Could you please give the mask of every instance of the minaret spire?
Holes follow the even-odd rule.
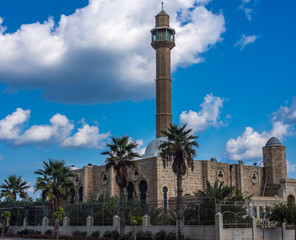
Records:
[[[157,14],[155,18],[156,22],[155,24],[155,28],[151,30],[152,37],[152,41],[151,45],[156,51],[156,138],[163,136],[161,132],[167,130],[168,126],[172,123],[171,102],[171,72],[170,53],[171,49],[175,47],[175,30],[172,28],[170,28],[169,21],[169,16],[166,12],[162,10],[159,14]],[[162,3],[162,8],[163,10],[163,1]]]

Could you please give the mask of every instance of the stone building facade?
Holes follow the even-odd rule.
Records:
[[[171,107],[171,89],[170,52],[175,45],[175,30],[169,27],[169,15],[162,11],[156,17],[156,24],[155,28],[151,30],[152,38],[152,46],[156,51],[156,139],[151,142],[147,147],[142,159],[136,160],[138,166],[135,168],[128,169],[129,181],[126,191],[128,198],[134,198],[147,203],[153,203],[157,202],[162,203],[172,198],[176,197],[176,177],[170,166],[163,169],[162,160],[159,154],[158,144],[166,139],[162,137],[161,131],[167,129],[167,126],[172,122]],[[271,137],[263,148],[263,166],[252,166],[244,165],[242,160],[234,164],[218,162],[214,158],[210,160],[194,160],[194,171],[189,170],[184,177],[183,188],[185,196],[191,196],[199,190],[205,190],[207,181],[213,184],[216,180],[229,186],[233,186],[242,191],[245,196],[253,196],[254,201],[258,206],[265,201],[272,203],[280,201],[291,201],[295,202],[296,190],[296,180],[287,177],[286,149],[277,138]],[[119,195],[119,190],[115,180],[115,176],[112,170],[106,171],[105,166],[89,165],[74,171],[75,175],[74,181],[75,189],[72,190],[72,202],[86,201],[92,197],[98,197],[103,194],[110,197]]]

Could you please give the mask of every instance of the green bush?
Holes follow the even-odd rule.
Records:
[[[93,232],[92,232],[91,236],[94,237],[99,237],[100,235],[100,231],[98,230]]]
[[[25,230],[21,230],[17,232],[17,234],[22,235],[32,235],[36,234],[35,230],[31,229],[23,229]]]
[[[53,235],[53,230],[49,229],[45,231],[45,235]]]
[[[166,231],[162,230],[158,232],[157,232],[154,237],[155,237],[155,240],[165,240],[166,235]]]
[[[119,233],[115,230],[111,231],[108,231],[104,232],[103,236],[107,238],[111,238],[118,239],[119,237]]]
[[[137,238],[135,239],[140,240],[153,240],[153,236],[151,232],[149,231],[144,231],[146,232],[142,231],[138,231],[136,235],[137,235]]]
[[[75,236],[86,236],[87,234],[87,232],[83,231],[81,231],[77,230],[73,232],[72,235]]]
[[[166,234],[165,239],[166,240],[175,240],[176,238],[176,233],[174,232],[170,232]]]
[[[9,226],[6,226],[4,230],[4,233],[8,233],[7,232],[9,228]],[[0,228],[0,233],[2,233],[3,227]]]

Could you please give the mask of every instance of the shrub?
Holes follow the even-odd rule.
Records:
[[[53,235],[53,230],[49,229],[48,228],[45,232],[45,235]]]
[[[175,240],[176,238],[176,233],[174,232],[170,232],[166,234],[165,239],[166,240]]]
[[[100,235],[100,231],[98,230],[93,232],[92,232],[91,236],[94,237],[99,237]]]
[[[108,231],[104,232],[103,236],[107,238],[111,238],[118,239],[119,237],[119,233],[115,230],[111,231]]]
[[[77,230],[73,232],[72,235],[75,236],[86,236],[87,234],[87,232],[83,231],[81,231]]]
[[[32,235],[36,234],[35,230],[31,229],[23,229],[25,230],[21,230],[17,232],[17,234],[22,235]]]
[[[9,228],[9,226],[6,226],[4,230],[4,233],[8,233],[7,232]],[[0,233],[2,233],[3,227],[0,228]]]
[[[138,231],[136,235],[137,235],[137,240],[153,240],[153,236],[151,232],[149,231],[144,231],[146,232],[142,231]]]
[[[162,230],[158,232],[155,234],[155,240],[165,240],[166,235],[166,231]]]

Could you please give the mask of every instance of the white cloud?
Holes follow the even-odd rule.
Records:
[[[199,132],[204,130],[212,126],[217,127],[223,125],[223,121],[220,120],[220,110],[223,106],[224,98],[217,97],[210,93],[211,94],[207,94],[204,98],[204,102],[200,105],[201,109],[199,112],[196,112],[191,110],[182,112],[179,118],[180,123],[183,124],[187,123],[188,127],[194,130],[192,131],[195,132]]]
[[[5,117],[4,119],[0,120],[0,140],[13,140],[17,139],[20,133],[25,122],[29,119],[30,115],[30,110],[24,110],[20,108],[17,108],[15,112]]]
[[[228,157],[232,160],[257,159],[262,156],[262,151],[261,149],[266,143],[270,137],[274,136],[280,139],[290,135],[292,130],[293,126],[289,124],[291,119],[288,117],[289,121],[285,123],[286,118],[282,118],[282,111],[287,111],[290,113],[294,111],[290,110],[294,107],[295,100],[290,108],[285,108],[285,110],[281,107],[277,112],[273,113],[272,124],[272,129],[268,131],[264,131],[260,133],[256,131],[250,127],[246,127],[244,132],[239,136],[235,139],[229,139],[226,144],[226,152]]]
[[[273,112],[273,117],[275,121],[280,121],[286,124],[296,124],[296,97],[294,97],[292,103],[290,107],[286,106],[281,106],[274,114]]]
[[[236,43],[235,42],[234,46],[238,46],[241,50],[245,48],[246,46],[247,45],[251,43],[254,43],[256,40],[257,39],[260,37],[256,35],[253,35],[247,36],[243,34],[242,38]]]
[[[252,20],[252,16],[253,8],[255,4],[255,1],[247,0],[243,0],[241,6],[240,4],[239,9],[243,11],[245,14],[248,20],[250,21]]]
[[[110,133],[100,134],[99,132],[99,128],[96,126],[91,126],[85,123],[84,122],[82,128],[78,128],[78,132],[73,135],[73,136],[66,138],[62,144],[62,146],[66,147],[83,148],[103,148],[106,144],[102,142],[105,140],[110,136]]]
[[[288,173],[292,173],[296,172],[296,164],[293,164],[289,161],[287,161],[287,169]]]
[[[132,142],[133,141],[138,145],[136,149],[135,150],[138,154],[142,155],[145,154],[146,147],[143,147],[144,143],[142,139],[141,139],[134,141],[132,137],[129,137],[129,142]]]
[[[125,99],[138,100],[154,96],[155,52],[150,45],[150,30],[154,25],[154,17],[160,10],[159,0],[144,1],[136,0],[118,0],[110,1],[90,0],[89,5],[68,16],[62,15],[58,23],[52,18],[43,23],[24,24],[15,33],[5,33],[5,26],[0,18],[0,81],[8,85],[7,92],[21,89],[42,89],[42,94],[46,100],[68,103],[91,104],[89,103],[119,101]],[[171,26],[176,29],[176,47],[172,52],[172,64],[174,69],[179,66],[186,66],[202,61],[201,54],[207,51],[209,47],[222,40],[221,35],[225,30],[225,22],[222,13],[216,14],[206,9],[205,5],[209,0],[192,1],[176,0],[164,7],[171,17]]]
[[[31,127],[27,130],[21,135],[18,136],[15,140],[15,144],[18,145],[26,145],[35,143],[42,144],[49,144],[58,143],[69,136],[74,128],[74,125],[68,120],[66,116],[56,113],[50,120],[50,124],[48,125],[35,125]]]
[[[6,143],[15,146],[21,146],[32,145],[41,146],[58,144],[59,146],[77,148],[103,148],[102,142],[108,138],[109,133],[99,133],[99,128],[96,126],[91,126],[82,121],[83,126],[72,136],[71,135],[74,129],[74,124],[70,122],[68,118],[64,115],[57,113],[49,120],[50,124],[44,125],[34,125],[25,130],[25,122],[27,122],[30,117],[30,110],[25,110],[18,108],[15,112],[0,120],[0,139]]]

